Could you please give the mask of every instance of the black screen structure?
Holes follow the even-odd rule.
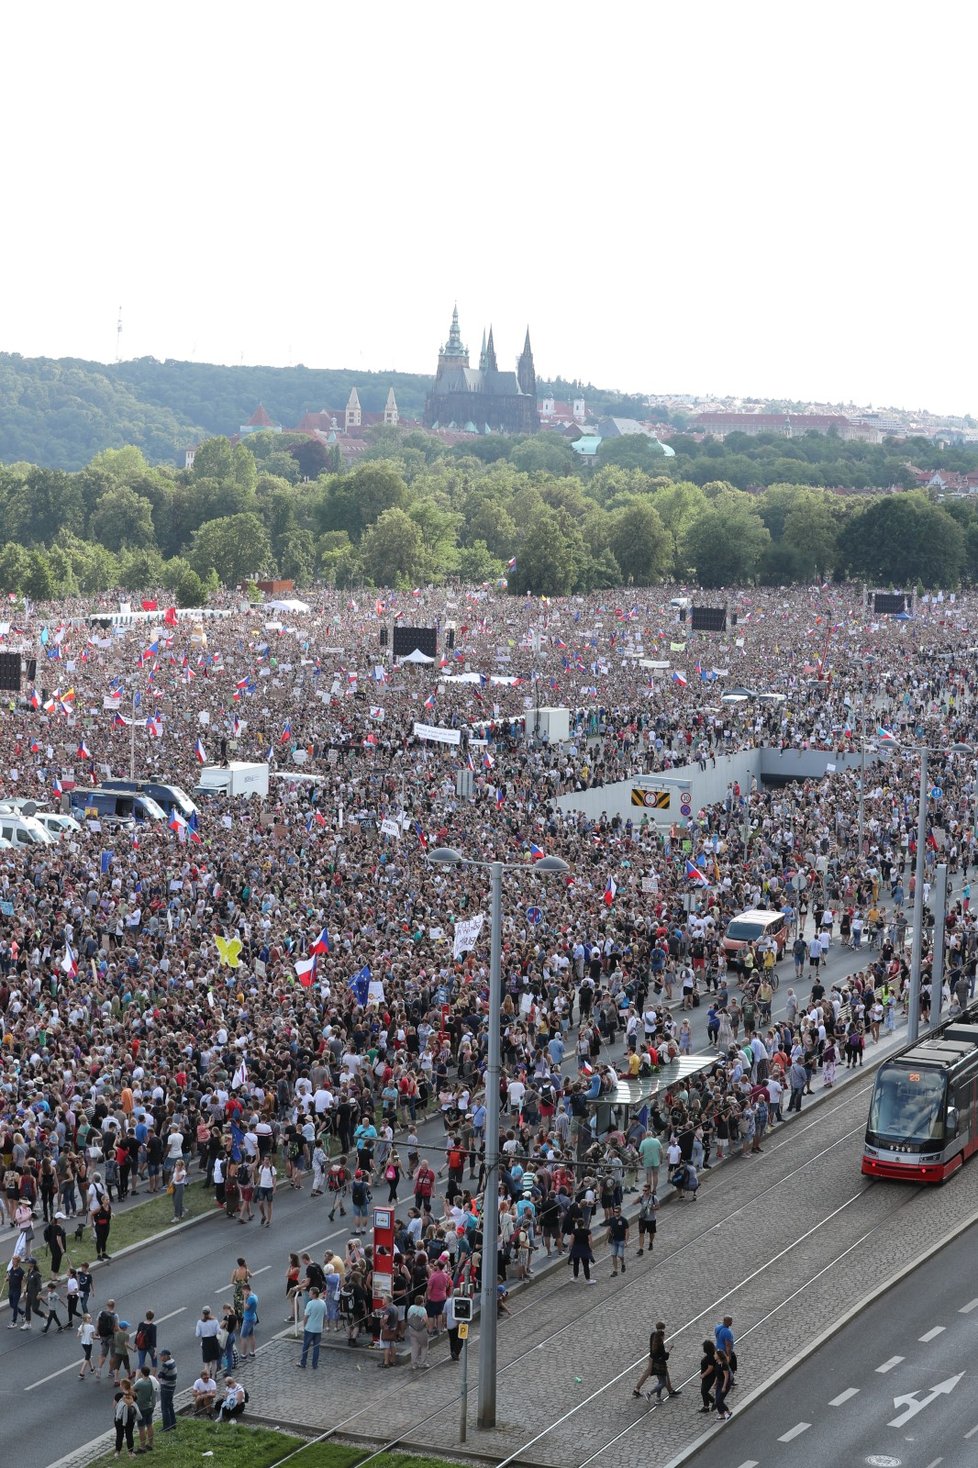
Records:
[[[21,688],[21,677],[22,661],[20,653],[6,652],[0,652],[0,689],[7,691],[14,691],[19,693]]]
[[[726,607],[693,606],[691,610],[691,627],[693,631],[717,632],[721,633],[726,631],[727,621]]]
[[[437,630],[432,627],[426,628],[420,627],[394,626],[392,650],[394,659],[405,658],[415,651],[419,651],[433,660],[437,658]]]
[[[879,615],[893,615],[906,612],[909,608],[910,596],[905,593],[894,593],[874,592],[873,597],[873,611]]]

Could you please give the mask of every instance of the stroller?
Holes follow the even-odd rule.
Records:
[[[677,1190],[680,1200],[684,1199],[688,1194],[695,1203],[699,1186],[699,1178],[693,1165],[682,1162],[673,1170],[669,1177],[670,1184]]]

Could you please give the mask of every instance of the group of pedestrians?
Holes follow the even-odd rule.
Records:
[[[733,1415],[726,1400],[736,1385],[735,1376],[738,1366],[733,1329],[733,1316],[726,1315],[715,1327],[713,1340],[704,1340],[698,1378],[702,1404],[699,1413],[709,1415],[716,1414],[718,1421],[725,1422]],[[648,1358],[642,1374],[632,1392],[633,1397],[641,1398],[647,1382],[652,1383],[643,1395],[660,1405],[665,1394],[670,1398],[681,1396],[682,1387],[673,1385],[669,1368],[670,1352],[666,1345],[667,1335],[665,1322],[658,1321],[650,1334]]]

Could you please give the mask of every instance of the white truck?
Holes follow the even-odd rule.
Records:
[[[193,792],[194,797],[206,797],[217,794],[223,794],[231,796],[256,795],[260,798],[267,798],[269,790],[269,767],[267,763],[257,763],[230,760],[227,764],[206,766],[201,769],[199,781]]]

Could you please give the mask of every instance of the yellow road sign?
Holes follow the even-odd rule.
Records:
[[[466,1340],[468,1336],[469,1328],[468,1323],[460,1323],[457,1328],[458,1336],[460,1340]]]

